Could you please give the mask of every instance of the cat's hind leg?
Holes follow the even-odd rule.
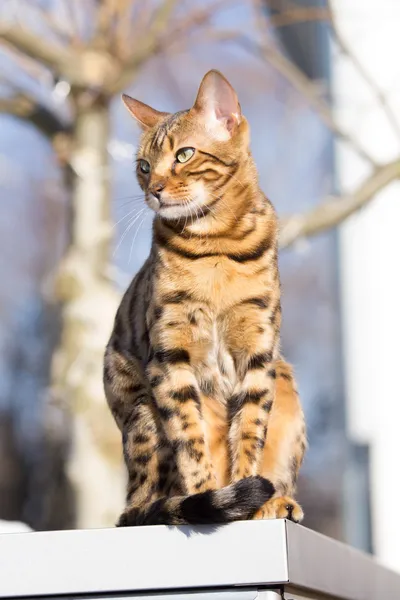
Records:
[[[304,418],[297,391],[291,367],[281,359],[276,362],[276,392],[275,401],[270,415],[260,474],[271,481],[276,489],[274,496],[254,515],[253,519],[285,518],[298,522],[302,521],[304,515],[301,507],[293,498],[296,488],[298,472],[303,460],[307,445]]]

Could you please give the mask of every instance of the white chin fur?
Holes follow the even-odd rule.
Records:
[[[160,205],[160,204],[157,198],[151,194],[150,194],[147,200],[148,205],[153,211],[158,212]]]
[[[190,203],[177,206],[169,206],[171,207],[164,206],[157,211],[159,215],[166,219],[175,219],[189,217],[196,214],[198,206],[195,202],[191,201]]]

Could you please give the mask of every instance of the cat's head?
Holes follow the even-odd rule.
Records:
[[[124,103],[132,115],[139,123],[143,131],[137,155],[137,177],[149,206],[164,219],[177,219],[201,216],[213,210],[213,206],[219,201],[224,188],[235,175],[239,164],[248,154],[249,139],[247,122],[242,115],[236,93],[223,75],[215,70],[211,70],[205,75],[200,85],[196,100],[191,109],[173,114],[160,112],[141,102],[126,95],[122,96]]]

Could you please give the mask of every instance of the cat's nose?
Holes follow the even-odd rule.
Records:
[[[158,182],[150,186],[150,192],[158,199],[156,200],[160,200],[161,194],[165,187],[165,183],[163,182]]]

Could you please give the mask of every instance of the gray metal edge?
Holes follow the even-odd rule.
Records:
[[[381,600],[385,598],[400,599],[400,575],[382,566],[372,557],[342,543],[290,522],[286,522],[289,578],[290,585],[299,588],[348,600]]]
[[[147,527],[12,534],[0,535],[0,598],[8,597],[115,592],[131,592],[181,589],[268,585],[280,584],[288,581],[286,535],[285,521],[281,520],[266,521],[249,521],[214,527],[175,527],[157,526]]]

